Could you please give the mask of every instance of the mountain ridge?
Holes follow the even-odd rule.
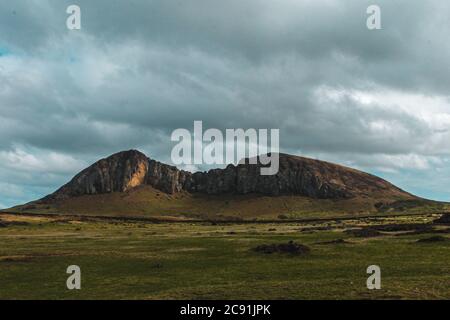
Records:
[[[51,194],[39,200],[9,209],[10,212],[66,214],[93,216],[136,217],[150,217],[160,219],[248,220],[259,219],[287,219],[346,216],[353,217],[374,214],[436,212],[446,210],[447,204],[419,198],[376,176],[354,169],[324,161],[286,154],[279,154],[279,172],[272,176],[260,176],[261,165],[250,164],[246,161],[237,165],[230,165],[222,169],[212,169],[208,171],[191,173],[152,159],[137,150],[129,150],[120,152],[99,160],[77,174],[67,183]]]
[[[272,176],[264,176],[259,174],[260,164],[248,164],[248,160],[238,165],[229,165],[225,168],[193,173],[178,169],[174,166],[168,165],[149,158],[144,154],[136,150],[129,150],[116,153],[95,163],[77,174],[74,178],[51,195],[47,196],[42,200],[47,200],[84,195],[91,195],[115,192],[125,192],[141,185],[149,185],[165,193],[172,194],[183,191],[191,193],[205,193],[211,195],[218,195],[226,193],[243,194],[254,193],[273,196],[286,195],[300,195],[314,198],[331,199],[346,199],[361,195],[369,196],[373,193],[389,193],[393,195],[414,198],[414,196],[400,189],[387,181],[370,174],[354,169],[324,161],[285,154],[279,154],[279,172]]]

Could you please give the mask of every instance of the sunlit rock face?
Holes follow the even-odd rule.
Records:
[[[68,183],[59,189],[54,195],[55,197],[70,196],[74,196],[90,194],[97,194],[115,192],[125,192],[146,182],[149,163],[147,157],[143,154],[137,151],[133,150],[117,153],[105,159],[100,160],[78,174]]]

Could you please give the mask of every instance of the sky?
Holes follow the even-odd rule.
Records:
[[[280,130],[280,147],[283,152],[336,162],[381,176],[408,191],[427,198],[450,201],[450,40],[449,1],[366,0],[155,0],[151,1],[85,0],[18,0],[0,2],[0,209],[36,199],[54,191],[82,169],[101,158],[122,150],[138,149],[154,159],[169,163],[173,144],[170,140],[171,132],[178,128],[192,129],[194,120],[202,120],[205,128],[275,128]],[[81,7],[81,30],[70,30],[66,27],[67,7],[73,3]],[[366,8],[373,3],[381,8],[381,30],[368,30]]]

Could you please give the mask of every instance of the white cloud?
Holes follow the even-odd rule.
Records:
[[[424,94],[390,89],[377,86],[372,86],[365,90],[338,87],[320,86],[314,90],[314,96],[324,108],[332,107],[344,109],[348,104],[358,115],[358,121],[364,123],[367,130],[364,135],[385,141],[388,147],[389,136],[403,142],[398,145],[405,157],[409,157],[409,153],[415,153],[423,155],[450,155],[450,96],[436,95],[428,96]]]
[[[55,152],[41,153],[37,155],[35,154],[29,153],[22,149],[17,148],[11,151],[0,151],[0,161],[2,162],[3,166],[23,172],[61,173],[71,173],[82,168],[87,164],[83,161],[79,161],[68,155],[60,154]]]
[[[4,197],[6,197],[19,198],[24,196],[24,189],[19,186],[12,183],[8,183],[0,182],[0,194]]]
[[[179,169],[194,173],[195,172],[202,171],[195,165],[184,164],[177,167],[179,168]]]

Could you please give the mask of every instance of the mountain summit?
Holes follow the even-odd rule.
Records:
[[[12,209],[41,213],[57,213],[123,216],[180,217],[213,219],[224,218],[235,218],[244,219],[288,217],[295,218],[316,216],[369,214],[373,213],[412,210],[437,203],[413,196],[390,183],[376,176],[343,166],[323,161],[285,154],[279,154],[279,170],[276,175],[268,176],[260,175],[261,164],[249,164],[248,159],[239,165],[229,165],[223,169],[215,169],[204,172],[191,173],[149,158],[144,154],[136,150],[130,150],[117,153],[98,161],[78,174],[69,182],[53,193],[40,200]]]
[[[260,175],[260,165],[247,164],[230,165],[223,169],[214,169],[207,172],[190,173],[151,159],[139,151],[130,150],[117,153],[107,158],[100,160],[75,176],[70,182],[48,197],[48,199],[59,199],[84,195],[91,195],[115,192],[125,192],[142,185],[148,185],[165,193],[172,194],[183,191],[191,193],[202,193],[210,195],[233,194],[257,194],[273,196],[288,195],[297,195],[323,199],[347,199],[359,196],[378,196],[385,195],[409,198],[413,197],[388,182],[382,179],[363,172],[342,166],[322,161],[284,154],[279,154],[280,164],[279,171],[276,175],[268,176]]]

